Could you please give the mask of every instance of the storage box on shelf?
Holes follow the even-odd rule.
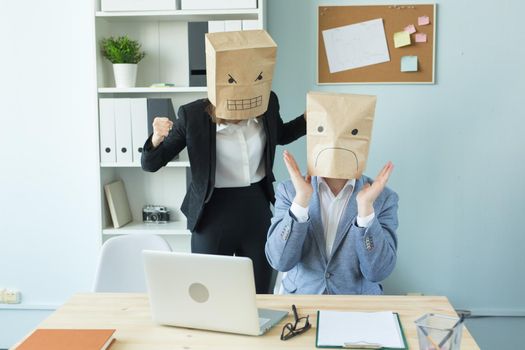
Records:
[[[181,9],[186,10],[201,10],[224,9],[228,10],[239,9],[257,9],[257,0],[230,0],[226,1],[208,0],[181,0]]]
[[[101,0],[101,11],[148,11],[177,10],[177,0]]]

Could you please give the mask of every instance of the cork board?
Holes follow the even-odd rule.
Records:
[[[435,46],[436,34],[435,30],[436,16],[436,4],[415,4],[411,5],[378,5],[318,6],[318,51],[317,84],[386,83],[413,83],[430,84],[434,83],[435,55]],[[383,20],[390,61],[353,69],[330,73],[322,32],[325,30],[350,25],[379,18]],[[417,32],[427,34],[427,42],[415,42],[415,33],[410,35],[411,39],[411,45],[398,48],[394,48],[394,33],[402,31],[410,24],[414,24]],[[418,72],[401,72],[401,56],[418,56]],[[428,16],[431,24],[419,26],[418,21],[419,16]]]

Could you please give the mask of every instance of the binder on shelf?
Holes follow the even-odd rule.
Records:
[[[354,348],[358,349],[367,348],[367,349],[402,350],[408,349],[405,335],[398,314],[390,311],[376,312],[357,312],[329,311],[321,310],[317,313],[316,348]]]
[[[101,163],[116,163],[116,153],[115,130],[114,107],[113,99],[109,98],[101,98],[99,101],[100,141],[100,155]]]
[[[262,22],[261,20],[242,20],[242,30],[252,30],[263,29]]]
[[[237,21],[237,20],[225,21],[208,21],[208,33],[221,32],[239,30],[256,30],[263,29],[262,22],[261,20],[241,20]]]
[[[108,205],[113,223],[114,228],[119,228],[123,226],[132,221],[132,216],[127,195],[124,184],[121,180],[117,180],[117,181],[104,185],[104,189]]]
[[[116,163],[129,163],[133,162],[132,140],[131,120],[130,99],[124,98],[114,99],[115,117],[115,128],[117,155]]]
[[[209,26],[208,22],[188,22],[188,37],[189,81],[189,86],[206,86],[206,67],[205,44],[205,35],[209,30]]]
[[[225,30],[225,21],[223,20],[221,21],[209,21],[208,24],[208,33],[220,32],[224,32]]]
[[[242,29],[242,20],[226,20],[225,23],[225,30],[226,32],[231,31],[241,31]]]
[[[130,100],[131,120],[132,134],[132,138],[133,158],[134,162],[140,162],[141,157],[143,149],[143,145],[148,137],[148,123],[147,98],[134,98]]]

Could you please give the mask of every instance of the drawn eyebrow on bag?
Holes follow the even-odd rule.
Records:
[[[263,78],[262,73],[264,72],[261,71],[255,80],[255,81],[260,80],[264,79]]]
[[[237,81],[230,75],[232,74],[228,74],[228,75],[230,78],[229,77],[228,81],[230,84],[233,83],[237,83]]]

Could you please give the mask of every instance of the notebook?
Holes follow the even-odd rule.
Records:
[[[376,312],[357,312],[325,311],[319,310],[317,317],[317,326],[316,347],[321,348],[333,347],[387,349],[408,349],[403,331],[398,314],[390,311]]]
[[[132,221],[132,216],[124,184],[120,179],[116,181],[111,183],[104,186],[105,193],[114,227],[119,228],[123,226]]]
[[[113,336],[115,329],[110,329],[37,329],[20,345],[15,350],[41,350],[45,349],[62,350],[107,350],[111,347],[115,340]]]

